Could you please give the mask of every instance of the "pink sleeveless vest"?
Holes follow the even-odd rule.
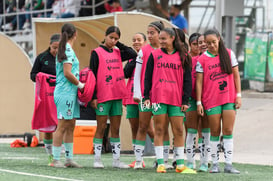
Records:
[[[154,103],[162,103],[177,106],[181,106],[182,104],[183,86],[183,70],[180,58],[179,53],[177,52],[171,55],[165,53],[160,49],[158,49],[152,52],[152,53],[154,60],[154,66],[152,82],[151,98],[151,102]]]
[[[143,59],[142,57],[143,62],[141,72],[141,79],[140,77],[141,85],[141,93],[144,98],[144,81],[145,77],[146,67],[148,60],[149,57],[152,51],[154,51],[154,48],[149,44],[148,44],[146,45],[141,49],[143,53]]]
[[[96,83],[96,79],[92,71],[87,67],[80,71],[80,82],[85,83],[85,86],[83,92],[81,92],[78,88],[78,98],[81,103],[86,107],[87,107],[88,101],[89,103],[92,99]]]
[[[197,59],[200,57],[198,56],[194,56],[196,57],[192,57],[192,92],[191,97],[195,99],[196,101],[196,69]]]
[[[40,72],[36,76],[35,100],[34,111],[32,121],[32,129],[38,130],[42,132],[54,132],[56,128],[58,123],[56,106],[54,102],[54,93],[56,78],[56,76],[51,75]]]
[[[123,105],[134,104],[138,105],[138,103],[134,102],[133,97],[134,91],[133,93],[134,87],[134,76],[133,76],[135,71],[136,70],[134,70],[132,75],[128,80],[126,88],[127,90],[127,95],[123,100]],[[130,63],[133,59],[130,59],[132,60],[129,60]]]
[[[205,110],[218,106],[228,103],[235,103],[236,97],[236,91],[235,87],[233,74],[227,75],[229,74],[223,73],[222,73],[220,65],[219,55],[215,57],[208,57],[207,55],[203,54],[198,58],[198,62],[202,65],[203,69],[203,82],[202,99],[202,103],[205,109]],[[230,56],[230,54],[231,50],[227,49]]]
[[[100,103],[112,100],[116,100],[124,98],[125,95],[126,97],[126,88],[125,84],[123,68],[119,49],[114,48],[112,54],[106,51],[101,47],[99,47],[94,50],[97,54],[99,59],[99,65],[97,75],[97,82],[96,86],[97,94],[97,99],[98,103]]]

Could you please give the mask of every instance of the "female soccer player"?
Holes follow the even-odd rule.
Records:
[[[129,60],[124,69],[125,78],[129,78],[128,82],[127,83],[127,90],[128,96],[124,99],[123,100],[123,104],[126,106],[127,112],[126,118],[129,119],[131,127],[132,133],[132,137],[133,149],[135,153],[135,147],[136,137],[139,125],[139,112],[138,103],[136,103],[133,99],[133,94],[134,84],[133,86],[134,78],[134,73],[136,65],[136,59],[131,59],[133,60]],[[132,42],[133,40],[133,47],[136,52],[139,52],[140,50],[147,42],[146,36],[142,33],[136,33],[133,37]],[[154,131],[152,121],[149,126],[148,132],[147,132],[151,139],[155,138],[154,137]],[[134,161],[128,166],[133,167],[134,167],[136,161]]]
[[[198,33],[193,33],[189,38],[190,53],[191,57],[199,56],[200,53],[198,43],[198,38],[202,35]]]
[[[36,75],[40,72],[42,72],[51,75],[56,75],[56,65],[55,67],[56,61],[56,56],[58,49],[60,38],[60,34],[53,34],[50,39],[50,41],[49,48],[45,51],[38,55],[35,61],[30,74],[30,77],[33,82],[36,82]],[[44,132],[44,140],[43,140],[46,152],[48,154],[48,158],[49,164],[51,163],[53,159],[52,152],[52,147],[53,139],[52,141],[53,135],[52,131],[48,131],[43,128],[39,129],[39,131]],[[56,128],[56,124],[51,125]]]
[[[240,78],[238,68],[238,63],[233,52],[225,47],[222,38],[217,30],[209,30],[204,33],[204,37],[208,47],[208,50],[199,57],[196,68],[197,75],[196,78],[197,111],[202,117],[204,114],[204,109],[208,117],[211,134],[210,143],[211,141],[211,155],[213,164],[210,173],[219,173],[220,170],[218,162],[219,158],[219,152],[218,148],[220,142],[219,138],[221,131],[221,124],[222,122],[223,141],[224,145],[225,163],[224,173],[231,173],[237,174],[241,173],[232,166],[233,146],[233,126],[234,128],[236,109],[241,108],[241,91]]]
[[[149,42],[149,44],[145,46],[139,51],[138,56],[136,62],[136,67],[134,79],[134,100],[139,103],[139,126],[136,138],[135,150],[136,159],[136,163],[134,167],[135,169],[139,169],[143,168],[142,162],[143,158],[143,154],[145,145],[146,136],[149,126],[151,123],[152,109],[145,106],[143,101],[144,93],[144,81],[146,66],[150,53],[154,50],[160,48],[159,35],[160,31],[164,28],[164,24],[160,21],[155,21],[148,25],[147,33]],[[168,164],[169,151],[170,141],[169,143],[168,126],[166,129],[164,140],[164,157],[165,165],[167,169],[171,169],[173,167]],[[153,143],[153,138],[152,141]]]
[[[50,166],[55,167],[82,167],[73,161],[73,137],[75,125],[75,118],[80,118],[79,105],[77,99],[77,89],[84,89],[84,84],[79,81],[79,62],[77,56],[72,48],[77,36],[76,27],[72,24],[67,23],[62,26],[61,33],[61,39],[59,45],[56,64],[56,86],[54,92],[54,101],[56,105],[57,110],[58,124],[57,128],[53,135],[53,160]],[[61,148],[62,141],[64,141],[66,161],[64,165],[60,162]]]
[[[193,52],[198,53],[197,56],[192,56],[192,93],[189,102],[189,108],[187,111],[186,116],[187,120],[186,122],[187,126],[187,130],[186,147],[187,162],[186,166],[189,168],[195,168],[195,148],[197,133],[198,132],[199,139],[198,143],[200,146],[199,151],[200,149],[200,166],[198,170],[199,171],[203,172],[207,172],[208,170],[208,159],[209,153],[210,147],[209,149],[210,132],[207,118],[205,115],[202,117],[197,114],[196,97],[195,87],[196,83],[196,70],[195,70],[197,62],[200,52],[204,53],[199,50],[198,42],[199,38],[201,35],[199,33],[195,33],[190,36],[190,37],[189,41],[192,48],[190,52],[194,55]],[[196,44],[195,46],[191,43],[195,42]],[[201,131],[198,131],[200,125]],[[200,45],[202,44],[201,42]]]
[[[187,104],[191,93],[191,58],[188,54],[187,50],[185,47],[185,39],[178,35],[182,33],[185,34],[177,29],[165,28],[160,33],[159,37],[161,48],[152,52],[148,60],[145,75],[145,87],[144,94],[145,100],[144,104],[147,106],[153,106],[153,110],[155,129],[155,140],[154,140],[156,156],[158,164],[157,171],[159,173],[165,173],[166,171],[164,164],[163,153],[163,141],[165,129],[168,125],[168,121],[167,116],[168,116],[171,124],[174,137],[174,153],[176,156],[176,172],[187,173],[196,173],[195,171],[184,166],[184,150],[183,127],[183,121],[184,113],[188,108]]]
[[[93,99],[91,103],[96,112],[97,128],[94,139],[94,149],[95,153],[94,162],[94,168],[105,168],[101,161],[102,144],[104,133],[107,123],[108,115],[110,119],[111,136],[110,140],[112,148],[113,158],[113,167],[120,168],[129,168],[129,166],[120,161],[120,139],[119,134],[120,124],[122,112],[122,100],[126,94],[126,87],[124,78],[124,74],[122,65],[122,61],[130,60],[137,56],[136,52],[131,48],[126,46],[119,42],[120,36],[121,34],[119,28],[115,26],[110,26],[105,33],[105,38],[103,44],[97,48],[92,51],[90,61],[90,68],[93,72],[96,77],[96,91],[94,94]],[[117,45],[118,49],[114,47]]]
[[[203,53],[207,50],[207,45],[204,38],[204,35],[201,34],[198,38],[198,47],[201,55]]]

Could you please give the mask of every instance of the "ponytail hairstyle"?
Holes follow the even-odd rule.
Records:
[[[155,22],[151,22],[148,26],[148,27],[152,27],[156,29],[159,34],[160,32],[160,31],[164,29],[165,26],[164,25],[162,21],[153,21]]]
[[[76,29],[74,25],[69,23],[67,23],[63,25],[61,31],[61,37],[58,50],[58,62],[62,62],[63,60],[67,59],[67,57],[65,53],[66,47],[66,45],[67,41],[73,38],[76,32]]]
[[[232,74],[232,69],[231,60],[228,52],[220,35],[218,31],[214,29],[209,29],[211,30],[207,30],[204,34],[204,38],[209,35],[214,35],[218,38],[220,39],[219,44],[218,50],[220,62],[220,65],[222,72],[229,74]]]
[[[185,35],[183,31],[183,30],[178,29],[174,28],[164,28],[162,31],[166,32],[168,34],[172,37],[176,37],[175,38],[173,42],[173,47],[178,51],[182,65],[183,69],[191,69],[191,58],[189,54],[187,53],[188,51],[188,46],[186,42],[185,41]]]
[[[115,26],[111,26],[109,27],[108,27],[105,33],[105,37],[106,36],[114,32],[118,34],[117,35],[119,36],[120,39],[121,33],[119,27]],[[104,43],[105,43],[105,39],[101,42]]]
[[[179,53],[182,64],[183,69],[186,69],[191,70],[192,66],[192,61],[191,57],[188,52],[188,43],[187,45],[185,36],[184,31],[178,28],[173,28],[173,30],[175,33],[174,47]]]

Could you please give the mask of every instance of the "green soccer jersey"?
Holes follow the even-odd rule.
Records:
[[[71,68],[72,75],[73,73],[78,80],[79,78],[79,62],[77,57],[70,44],[67,43],[65,53],[67,57],[67,59],[62,61],[63,62],[58,62],[56,56],[56,85],[54,93],[55,96],[64,95],[72,96],[73,95],[77,95],[77,86],[71,83],[64,75],[63,65],[64,63],[68,63],[72,64],[72,70]]]

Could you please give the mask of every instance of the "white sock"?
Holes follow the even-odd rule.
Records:
[[[46,152],[48,155],[52,155],[52,144],[44,144]]]
[[[142,161],[143,159],[143,155],[145,146],[141,145],[135,145],[135,151],[136,161]]]
[[[155,150],[157,162],[158,161],[160,160],[161,161],[162,160],[164,164],[163,150],[163,146],[155,146]],[[159,165],[163,163],[160,163],[158,162]]]
[[[202,132],[203,140],[203,149],[201,149],[201,153],[199,153],[203,156],[200,157],[201,164],[205,164],[206,165],[208,164],[208,160],[210,152],[210,132]]]
[[[111,142],[112,152],[114,161],[115,160],[119,160],[120,156],[120,142]]]
[[[163,146],[163,152],[164,162],[168,162],[169,154],[169,146]]]
[[[177,166],[183,166],[184,164],[184,147],[175,147],[175,151],[176,159]]]
[[[97,159],[101,159],[102,145],[103,144],[96,144],[98,143],[94,144],[94,155],[95,153],[94,158]]]
[[[176,160],[176,147],[174,147],[173,154],[173,161],[171,162],[175,162]]]
[[[219,159],[219,152],[220,142],[219,137],[217,137],[211,136],[210,142],[211,148],[211,156],[213,164],[214,164],[218,163]]]
[[[101,159],[102,146],[103,140],[104,139],[95,138],[93,139],[94,149],[94,155],[95,153],[94,158],[97,159]]]
[[[225,139],[225,134],[223,140],[224,146],[223,144],[224,148],[225,162],[225,163],[230,164],[232,164],[233,152],[233,138],[231,138]]]
[[[195,152],[195,141],[196,143],[197,130],[195,129],[188,129],[186,141],[186,152],[187,162],[194,163],[195,159],[194,160]]]
[[[170,142],[168,141],[164,141],[163,144],[163,152],[164,162],[167,163],[169,158],[169,156]]]

